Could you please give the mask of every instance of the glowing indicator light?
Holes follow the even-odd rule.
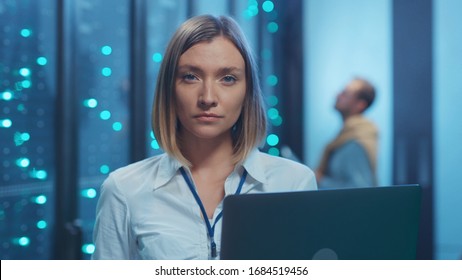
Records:
[[[105,110],[100,113],[100,117],[102,120],[106,120],[110,119],[111,115],[110,111],[106,110]]]
[[[30,76],[31,72],[30,69],[26,68],[22,68],[19,70],[19,74],[24,77],[26,77]]]
[[[110,170],[109,166],[107,165],[102,165],[100,168],[100,172],[103,174],[108,174]]]
[[[110,55],[112,53],[112,49],[111,47],[106,45],[107,46],[103,46],[101,49],[101,53],[104,55]]]
[[[21,82],[21,86],[24,88],[30,88],[32,84],[31,81],[27,80],[25,80]]]
[[[272,119],[271,118],[271,123],[275,126],[280,126],[282,124],[283,120],[281,117],[281,116],[276,117],[278,118]]]
[[[88,99],[85,99],[83,103],[85,107],[92,108],[96,108],[98,104],[98,101],[96,99],[92,98]]]
[[[48,61],[47,60],[45,57],[38,57],[36,61],[38,65],[39,65],[43,66],[47,64]]]
[[[151,147],[156,150],[160,149],[160,147],[157,141],[157,139],[156,141],[155,139],[151,141]]]
[[[269,24],[268,22],[267,28],[270,33],[275,33],[277,32],[279,28],[278,24],[274,22],[270,22]]]
[[[112,72],[112,69],[108,67],[104,67],[101,71],[102,75],[106,77],[107,77],[111,76]]]
[[[152,57],[152,59],[153,61],[158,63],[162,61],[163,57],[161,53],[154,53]]]
[[[269,135],[268,135],[266,140],[268,145],[271,146],[276,146],[279,142],[279,137],[275,134],[271,134]]]
[[[274,10],[274,3],[271,1],[265,1],[264,3],[263,1],[262,8],[263,10],[268,13]]]
[[[273,95],[274,96],[269,96],[267,99],[268,105],[272,107],[276,106],[277,105],[279,101],[277,97]]]
[[[97,195],[97,193],[95,189],[93,188],[87,188],[89,189],[85,189],[81,191],[81,195],[86,198],[95,198]]]
[[[270,149],[269,147],[268,153],[275,156],[279,156],[280,154],[280,152],[278,148],[272,147]]]
[[[271,86],[276,86],[278,82],[278,80],[277,76],[273,75],[269,75],[266,80],[268,85]]]
[[[47,177],[47,172],[44,170],[37,170],[35,173],[35,178],[42,180],[45,180]]]
[[[268,111],[268,117],[271,121],[272,120],[276,119],[279,115],[279,111],[275,108],[270,108]]]
[[[7,128],[11,127],[12,125],[12,121],[9,119],[2,119],[4,120],[0,120],[0,127]]]
[[[2,99],[6,101],[10,101],[13,97],[13,93],[9,91],[4,91],[1,96]]]
[[[40,195],[35,198],[35,203],[41,205],[45,204],[47,201],[47,197],[44,195]]]
[[[47,222],[43,220],[41,220],[37,222],[36,227],[39,229],[45,229],[47,226]]]
[[[123,127],[122,123],[118,122],[114,122],[112,126],[113,130],[116,131],[121,131]]]
[[[24,247],[29,245],[30,243],[30,239],[27,237],[20,237],[17,242],[18,244],[19,245]]]
[[[32,36],[31,35],[32,33],[30,29],[22,29],[20,32],[21,36],[26,37]]]
[[[20,167],[25,168],[29,166],[30,164],[30,160],[27,158],[20,158],[16,160],[16,165]]]
[[[82,247],[82,252],[86,254],[93,254],[95,250],[95,245],[93,244],[84,244]]]

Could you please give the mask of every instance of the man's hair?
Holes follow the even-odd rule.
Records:
[[[357,77],[355,80],[361,82],[361,86],[359,90],[358,88],[357,94],[357,98],[366,102],[366,106],[364,110],[364,111],[370,107],[373,103],[376,95],[376,91],[374,87],[370,82],[365,79]]]
[[[242,31],[238,25],[232,18],[225,16],[216,17],[211,15],[203,15],[191,18],[183,23],[176,31],[170,41],[158,74],[152,111],[152,129],[161,148],[170,155],[174,157],[184,164],[190,166],[190,162],[185,158],[181,151],[181,142],[177,133],[178,125],[175,96],[175,80],[179,60],[182,54],[195,45],[201,42],[211,42],[214,38],[222,36],[231,41],[239,51],[243,58],[245,63],[246,91],[241,114],[233,128],[232,135],[233,139],[234,163],[242,162],[253,148],[259,145],[266,134],[267,123],[258,74],[258,67],[250,48]]]

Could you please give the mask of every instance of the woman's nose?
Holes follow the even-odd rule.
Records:
[[[213,86],[213,82],[204,82],[204,85],[201,93],[199,97],[199,105],[202,107],[213,107],[217,105],[217,99],[216,92]]]

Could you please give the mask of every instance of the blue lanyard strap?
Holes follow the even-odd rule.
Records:
[[[202,215],[207,227],[208,234],[211,240],[211,253],[213,258],[217,257],[216,244],[214,240],[214,236],[215,226],[222,217],[222,211],[218,214],[213,225],[210,224],[205,208],[197,192],[193,183],[187,174],[183,167],[181,166],[180,171],[195,199],[200,208]],[[236,195],[240,194],[248,172],[244,169],[244,171],[235,194]]]

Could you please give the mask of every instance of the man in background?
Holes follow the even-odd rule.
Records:
[[[319,166],[316,171],[316,175],[319,189],[336,188],[368,187],[377,185],[376,171],[377,144],[378,132],[376,126],[364,117],[363,113],[370,107],[374,100],[376,95],[374,86],[366,80],[361,78],[355,78],[339,93],[335,104],[335,108],[341,115],[343,122],[343,126],[341,130],[334,140],[327,145],[323,153]]]

